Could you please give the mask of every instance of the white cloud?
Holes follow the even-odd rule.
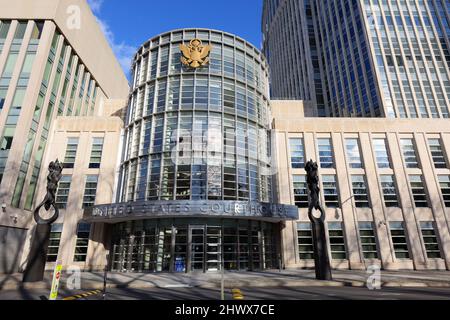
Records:
[[[88,4],[89,4],[96,17],[97,21],[112,49],[117,59],[122,67],[124,72],[128,76],[130,72],[132,58],[136,52],[137,48],[128,44],[124,42],[117,42],[114,34],[107,22],[103,20],[99,17],[100,13],[104,0],[88,0]]]
[[[91,8],[91,10],[95,13],[99,13],[104,1],[105,0],[87,0],[88,3]]]

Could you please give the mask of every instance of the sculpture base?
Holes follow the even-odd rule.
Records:
[[[51,229],[51,224],[37,224],[34,236],[32,242],[29,257],[25,271],[24,270],[23,281],[24,283],[44,281],[44,275],[49,241]]]

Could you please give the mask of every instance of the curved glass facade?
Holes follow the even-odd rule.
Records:
[[[235,36],[218,31],[199,29],[184,29],[161,34],[143,45],[135,57],[133,67],[133,83],[126,123],[126,143],[121,170],[120,202],[167,200],[234,200],[264,202],[271,202],[270,149],[270,118],[268,100],[268,67],[262,55],[254,46]],[[200,39],[204,45],[211,44],[210,63],[197,69],[185,67],[181,62],[180,44],[188,45],[192,39]]]

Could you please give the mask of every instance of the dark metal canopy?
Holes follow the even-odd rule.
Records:
[[[236,218],[249,219],[257,219],[274,222],[278,222],[288,220],[298,220],[298,209],[296,206],[279,204],[241,201],[143,201],[135,202],[99,205],[86,209],[84,215],[84,220],[88,222],[119,223],[123,221],[144,219],[161,218],[212,217]]]

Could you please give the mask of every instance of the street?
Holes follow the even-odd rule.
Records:
[[[253,287],[239,288],[243,296],[243,300],[450,300],[450,288],[412,288],[408,287],[394,288],[382,288],[381,290],[371,291],[366,288],[352,287]],[[106,297],[107,300],[220,300],[220,289],[210,289],[194,287],[169,287],[167,288],[149,288],[143,289],[121,288],[108,289]],[[48,290],[23,290],[0,291],[0,300],[40,300],[41,296],[48,297]],[[82,293],[82,291],[76,291],[60,290],[58,299],[60,299]],[[103,300],[102,294],[96,294],[81,300]],[[225,300],[233,300],[232,289],[227,288],[225,294]]]

